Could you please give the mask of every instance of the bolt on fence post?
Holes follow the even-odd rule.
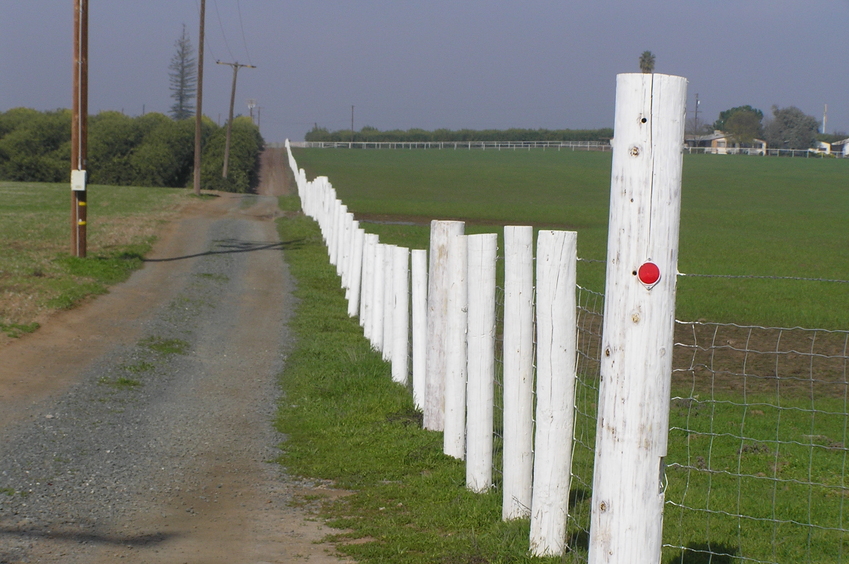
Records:
[[[503,354],[503,483],[502,520],[511,520],[529,516],[532,496],[533,444],[534,325],[533,274],[533,228],[529,226],[504,226],[505,255]]]
[[[641,74],[618,74],[617,81],[605,298],[589,552],[589,563],[656,564],[661,559],[664,467],[667,445],[680,213],[680,200],[687,79],[671,75]],[[656,266],[642,271],[659,275],[640,280],[641,267],[649,262]]]
[[[455,221],[441,221],[433,220],[431,224],[427,300],[427,345],[425,391],[423,421],[424,429],[439,431],[444,431],[445,401],[446,350],[447,340],[447,304],[449,279],[448,244],[450,237],[464,234],[464,223]]]
[[[575,399],[577,340],[577,309],[576,288],[577,236],[576,232],[541,230],[538,237],[536,266],[537,388],[536,426],[530,532],[530,549],[535,556],[562,555],[566,549],[566,534],[571,476]]]

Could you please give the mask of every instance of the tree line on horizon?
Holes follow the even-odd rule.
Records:
[[[90,117],[88,121],[88,183],[93,184],[174,187],[191,187],[194,167],[194,119],[175,120],[157,112],[131,118],[119,112],[106,111]],[[0,180],[36,182],[70,182],[71,111],[67,109],[42,112],[27,108],[15,108],[0,114]],[[252,191],[258,183],[259,159],[264,143],[257,127],[249,117],[238,117],[233,120],[227,180],[221,177],[222,173],[226,128],[219,126],[205,115],[202,124],[202,153],[201,184],[204,189],[243,192]]]
[[[771,115],[766,116],[762,110],[746,105],[736,107],[720,112],[718,119],[702,133],[710,133],[710,129],[725,133],[742,145],[747,145],[758,139],[765,140],[769,148],[805,150],[816,146],[818,141],[835,142],[846,138],[846,134],[839,132],[832,134],[819,133],[819,123],[817,119],[806,114],[795,106],[780,108],[774,105],[771,109]]]
[[[487,129],[481,130],[463,129],[459,130],[439,129],[431,131],[417,128],[405,130],[394,130],[382,131],[370,126],[365,126],[360,131],[344,130],[330,131],[326,128],[315,125],[305,136],[305,141],[310,142],[455,142],[482,141],[587,141],[608,142],[613,136],[613,128],[608,128],[581,130],[563,129],[557,130],[512,128],[504,130]]]

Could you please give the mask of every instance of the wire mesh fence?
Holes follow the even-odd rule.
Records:
[[[677,322],[671,410],[664,533],[666,562],[728,561],[776,563],[783,562],[849,562],[848,488],[846,477],[849,431],[847,392],[849,332],[740,326],[731,324]]]
[[[577,373],[572,466],[572,484],[570,496],[567,543],[575,560],[586,561],[589,538],[592,487],[595,446],[597,404],[599,391],[599,379],[604,295],[579,286],[578,291],[578,306],[577,325],[578,337],[576,373]]]

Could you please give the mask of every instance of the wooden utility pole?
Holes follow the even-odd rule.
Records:
[[[200,9],[200,18],[199,37],[197,83],[196,117],[195,130],[194,165],[193,186],[194,194],[199,196],[201,183],[201,157],[202,149],[201,145],[202,137],[202,109],[203,87],[203,72],[205,29],[205,6],[206,0],[201,0]]]
[[[86,227],[87,215],[86,211],[87,201],[86,193],[88,76],[88,0],[75,0],[74,9],[74,59],[73,70],[71,164],[71,255],[82,258],[86,256]]]
[[[233,70],[233,74],[229,112],[229,118],[227,124],[225,143],[225,147],[224,160],[222,172],[222,177],[226,179],[227,177],[232,123],[234,115],[234,105],[238,70],[243,67],[252,68],[257,68],[253,65],[239,64],[238,62],[232,63],[225,63],[217,60],[217,64],[232,66]]]

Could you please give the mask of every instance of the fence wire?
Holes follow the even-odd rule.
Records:
[[[848,370],[849,332],[740,326],[731,324],[677,322],[667,470],[664,563],[705,562],[812,563],[849,561],[849,520],[847,502],[849,491],[846,475],[849,439]]]
[[[577,297],[578,310],[577,317],[577,344],[575,418],[572,452],[572,474],[568,521],[567,544],[575,561],[586,561],[589,538],[592,487],[595,450],[596,420],[598,399],[604,295],[579,286]]]

